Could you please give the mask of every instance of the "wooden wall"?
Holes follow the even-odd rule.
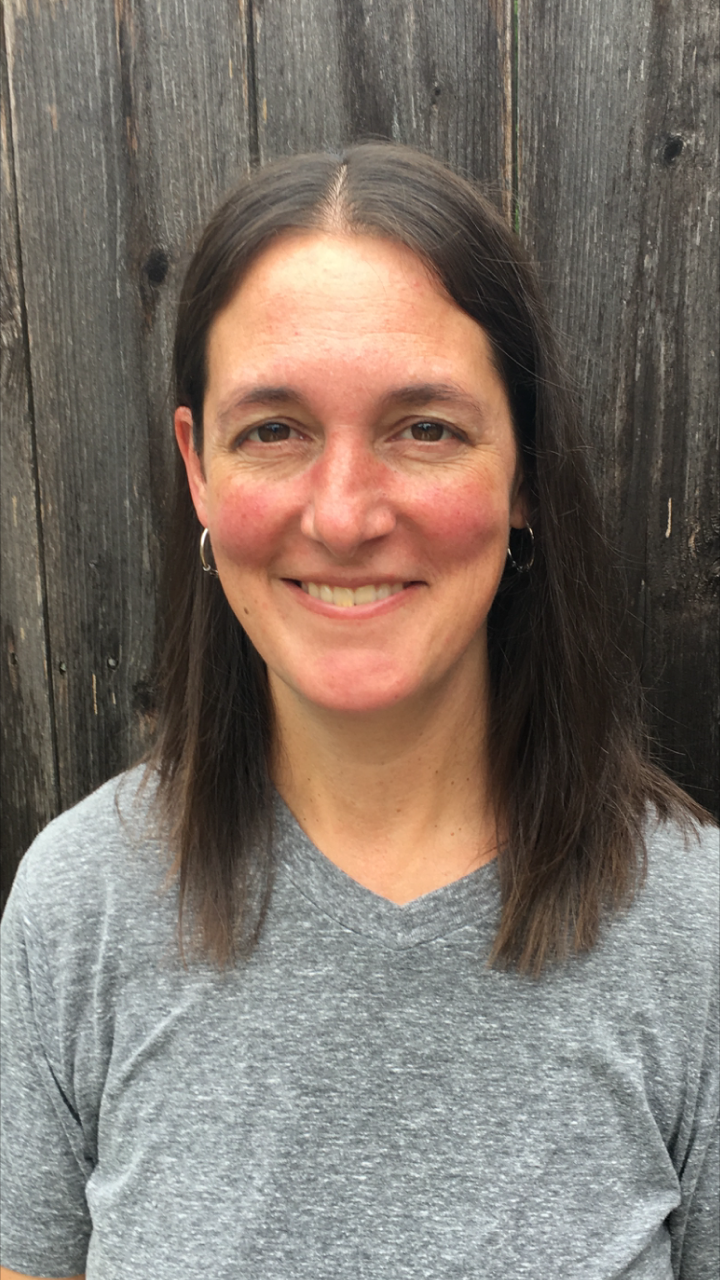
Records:
[[[218,198],[249,165],[287,152],[334,147],[363,135],[390,137],[428,149],[485,183],[536,255],[582,393],[599,482],[628,569],[638,648],[664,762],[689,790],[711,805],[716,799],[718,698],[716,622],[718,475],[714,446],[718,399],[718,99],[714,96],[719,42],[716,0],[426,0],[5,0],[2,55],[2,391],[2,697],[2,823],[6,890],[21,852],[44,822],[136,758],[148,739],[156,588],[172,447],[167,360],[178,287],[194,238]]]

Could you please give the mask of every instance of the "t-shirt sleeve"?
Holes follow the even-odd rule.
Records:
[[[42,937],[27,901],[25,866],[21,866],[0,926],[0,980],[2,1031],[2,1090],[0,1104],[0,1141],[3,1210],[0,1226],[0,1259],[5,1267],[31,1275],[70,1276],[84,1271],[91,1227],[85,1193],[86,1183],[92,1168],[81,1123],[73,1105],[71,1083],[62,1078],[57,1009],[52,979],[45,964]]]
[[[672,1154],[680,1183],[682,1202],[670,1216],[669,1225],[672,1241],[673,1271],[678,1280],[716,1280],[720,1274],[720,1119],[719,1110],[720,1076],[719,1026],[720,978],[718,971],[719,943],[717,927],[717,883],[714,877],[709,886],[701,882],[697,895],[698,901],[706,900],[710,909],[708,917],[698,909],[696,936],[693,949],[697,958],[695,970],[695,994],[699,1015],[687,1051],[695,1056],[696,1068],[686,1079],[683,1115]],[[705,838],[711,854],[709,861],[714,871],[717,866],[717,832],[713,828]]]
[[[698,1153],[697,1170],[691,1170],[692,1189],[684,1198],[683,1220],[673,1235],[676,1251],[678,1280],[717,1280],[720,1257],[720,1159],[717,1116],[708,1142]]]
[[[682,1201],[669,1220],[673,1247],[674,1273],[678,1280],[717,1280],[720,1257],[720,1123],[718,1112],[718,1092],[717,1061],[709,1063],[694,1115],[693,1131],[680,1174]],[[717,1056],[717,1041],[715,1037],[709,1049],[714,1060]]]

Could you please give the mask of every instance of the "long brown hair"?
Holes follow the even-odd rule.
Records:
[[[663,817],[704,821],[708,815],[648,761],[636,683],[618,644],[617,590],[574,402],[528,257],[498,212],[471,184],[428,156],[397,145],[372,143],[350,147],[340,155],[320,154],[287,158],[252,174],[215,213],[190,264],[180,298],[174,352],[175,402],[191,409],[196,449],[202,448],[207,338],[214,319],[233,295],[251,262],[278,234],[297,229],[360,231],[394,239],[420,254],[457,304],[485,329],[506,385],[521,456],[535,542],[533,570],[520,575],[508,567],[487,624],[491,683],[490,755],[494,789],[507,820],[509,838],[498,859],[503,907],[492,960],[538,974],[547,963],[595,946],[604,914],[630,901],[645,872],[644,824],[649,803]],[[159,776],[159,798],[179,873],[181,923],[189,912],[200,951],[221,965],[250,950],[258,935],[272,885],[270,758],[274,718],[264,664],[232,612],[217,581],[202,572],[197,550],[200,532],[180,458],[167,568],[167,625],[158,734],[151,761]]]

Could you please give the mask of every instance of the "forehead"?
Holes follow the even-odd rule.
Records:
[[[248,376],[284,381],[290,373],[365,372],[377,378],[384,370],[389,377],[439,380],[481,372],[487,377],[494,369],[492,348],[482,328],[453,301],[422,258],[400,243],[373,235],[300,232],[278,238],[254,260],[234,295],[212,324],[208,340],[208,391],[245,370]]]
[[[434,295],[455,306],[427,263],[404,244],[378,235],[349,232],[298,231],[279,236],[252,261],[235,295],[255,303],[280,291],[289,298],[297,293],[304,299],[337,294],[338,301],[345,297],[390,304],[398,294],[411,296]]]

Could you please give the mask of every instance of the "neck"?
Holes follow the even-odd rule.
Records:
[[[494,856],[498,842],[497,815],[489,794],[487,756],[487,687],[475,670],[473,681],[450,681],[417,704],[387,709],[380,713],[347,715],[302,702],[288,687],[271,679],[278,731],[274,776],[277,789],[308,835],[322,852],[360,883],[395,902],[405,902],[462,877]]]

